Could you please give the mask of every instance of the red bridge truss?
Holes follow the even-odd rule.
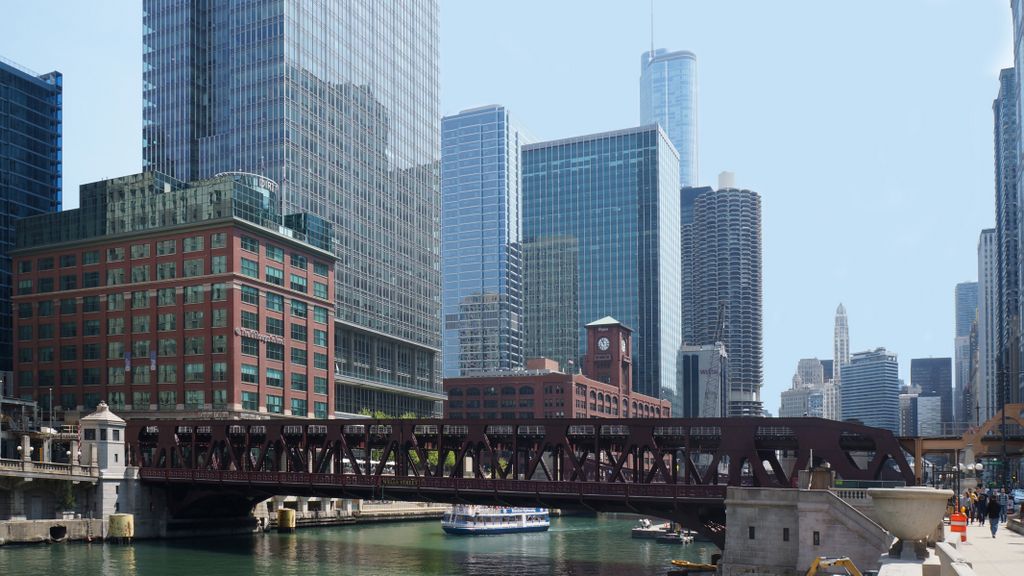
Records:
[[[725,486],[796,487],[798,470],[826,462],[844,480],[896,479],[913,485],[915,478],[896,439],[890,432],[855,424],[814,418],[778,419],[728,418],[724,419],[562,419],[491,421],[469,420],[330,420],[130,421],[127,428],[129,458],[144,481],[165,483],[176,489],[178,513],[190,507],[212,512],[210,496],[224,501],[225,494],[242,495],[247,505],[272,495],[300,495],[582,508],[604,511],[629,511],[675,519],[718,536],[724,523]]]

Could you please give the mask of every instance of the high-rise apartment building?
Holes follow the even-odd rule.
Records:
[[[586,352],[586,335],[582,327],[592,319],[613,316],[634,330],[632,350],[633,390],[657,398],[662,388],[676,388],[676,356],[681,346],[678,156],[663,129],[653,125],[522,146],[522,176],[527,358],[548,357],[559,362],[563,370],[578,363]]]
[[[9,372],[13,369],[12,262],[9,252],[15,245],[15,227],[19,218],[61,210],[62,197],[62,75],[56,71],[40,75],[0,59],[0,166],[0,374],[6,383],[0,393],[6,395],[12,390]]]
[[[523,368],[521,251],[520,238],[522,226],[521,212],[520,167],[521,148],[527,139],[503,106],[485,106],[442,118],[442,255],[443,373],[445,378]]]
[[[898,362],[896,354],[888,351],[884,348],[852,354],[849,364],[842,366],[841,407],[843,420],[855,420],[869,426],[886,429],[899,434],[900,421],[899,408],[900,381],[898,374]]]
[[[762,281],[761,198],[755,191],[733,188],[729,174],[724,173],[718,189],[699,194],[694,201],[693,240],[693,274],[694,338],[696,343],[724,342],[729,359],[728,416],[761,416],[760,388],[763,382]]]
[[[837,308],[834,323],[834,350],[832,379],[836,385],[841,385],[841,367],[850,362],[850,353],[848,320],[846,310],[841,302]]]
[[[690,51],[679,51],[669,52],[663,48],[641,54],[640,96],[640,124],[658,123],[667,133],[669,138],[679,153],[679,179],[682,186],[695,186],[698,180],[697,129],[697,85],[696,56]]]
[[[993,103],[995,175],[997,298],[996,363],[997,408],[1007,401],[1015,401],[1020,384],[1020,304],[1019,297],[1020,267],[1019,249],[1020,235],[1017,180],[1018,176],[1019,133],[1018,124],[1015,68],[1001,70],[999,77],[1000,85],[998,94]]]
[[[978,248],[978,370],[975,394],[978,422],[985,422],[998,410],[997,395],[997,366],[996,362],[998,339],[998,311],[997,288],[998,283],[997,260],[997,237],[994,229],[985,229],[980,234]]]
[[[707,192],[714,192],[712,187],[682,187],[680,195],[680,242],[681,264],[681,313],[683,336],[683,343],[689,345],[715,344],[712,342],[706,342],[698,343],[696,336],[696,312],[697,308],[695,299],[696,293],[694,287],[695,244],[694,229],[694,207],[697,196]]]
[[[439,14],[436,0],[415,0],[312,3],[295,0],[145,0],[143,4],[143,168],[190,182],[230,170],[258,173],[279,183],[286,212],[312,213],[333,225],[336,267],[336,412],[349,413],[367,409],[399,414],[441,415],[440,212]]]
[[[1013,32],[1014,73],[1011,78],[1014,82],[1013,91],[1015,97],[1016,131],[1014,138],[1016,153],[1016,178],[1018,210],[1022,209],[1019,200],[1024,192],[1024,163],[1019,160],[1024,154],[1024,137],[1022,133],[1024,114],[1021,99],[1024,94],[1024,27],[1024,2],[1013,0],[1011,4],[1012,10]],[[1013,380],[1017,385],[1016,389],[1008,389],[1008,400],[1015,402],[1024,401],[1024,374],[1020,374],[1024,365],[1019,358],[1016,365],[1018,373]],[[1024,252],[1018,249],[1018,306],[1024,309],[1024,300],[1019,295],[1024,292],[1024,274],[1019,272],[1024,269]],[[1024,230],[1024,214],[1019,214],[1017,220],[1019,237]],[[1017,315],[1018,319],[1024,317],[1024,312],[1018,308]],[[1018,247],[1022,239],[1018,238]],[[1002,85],[1003,79],[1001,74],[1000,79]],[[1018,350],[1019,353],[1024,353],[1024,350]]]
[[[955,303],[954,373],[955,380],[954,401],[954,418],[958,425],[958,429],[963,429],[974,418],[973,402],[966,400],[969,394],[967,388],[970,381],[971,368],[970,343],[971,328],[977,318],[978,304],[978,282],[965,282],[956,284],[954,293]]]
[[[916,358],[911,360],[911,385],[920,389],[919,396],[941,398],[939,415],[935,419],[941,430],[946,430],[951,434],[955,432],[953,421],[952,374],[952,359],[948,358]]]

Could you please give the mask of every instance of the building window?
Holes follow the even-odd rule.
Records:
[[[278,414],[283,413],[283,397],[274,395],[266,395],[267,404],[266,408],[268,413],[276,413]]]
[[[303,366],[307,365],[308,360],[307,355],[307,351],[303,349],[292,347],[291,350],[291,362],[294,364]]]
[[[48,346],[46,347],[39,347],[37,355],[39,362],[52,362],[54,358],[54,351],[52,346]]]
[[[306,417],[308,413],[307,408],[308,405],[306,400],[295,398],[291,398],[291,414],[294,416]]]
[[[307,391],[308,385],[307,378],[305,374],[297,373],[293,372],[291,375],[291,389],[297,391]]]
[[[194,236],[183,239],[183,252],[187,253],[192,252],[200,251],[204,249],[204,237],[200,235],[201,236]]]
[[[134,341],[132,345],[133,354],[134,358],[143,360],[149,356],[150,341],[146,339]]]
[[[216,354],[221,354],[226,353],[226,335],[214,335],[212,338],[212,348],[211,353]]]
[[[150,245],[147,243],[143,244],[132,244],[130,250],[132,259],[144,258],[148,258],[150,255]]]
[[[113,341],[108,343],[108,359],[114,360],[123,358],[125,348],[123,342]],[[40,361],[47,361],[43,356],[43,349],[40,349]]]
[[[131,283],[148,282],[150,279],[150,265],[141,265],[139,266],[133,266],[131,270]]]
[[[54,267],[54,259],[51,257],[45,257],[37,260],[37,270],[42,271],[52,270]]]
[[[121,292],[116,294],[109,294],[107,297],[107,311],[124,311],[124,296]]]
[[[60,312],[62,315],[67,314],[74,314],[76,311],[77,303],[75,298],[65,298],[60,300]]]
[[[313,329],[314,337],[314,345],[322,347],[328,347],[328,338],[327,331],[323,330]]]
[[[265,254],[268,259],[278,262],[283,263],[284,259],[284,253],[282,249],[273,245],[267,244],[265,250]]]
[[[205,403],[205,392],[201,390],[185,390],[185,403],[187,408],[197,409]]]
[[[284,321],[278,318],[268,317],[265,319],[266,329],[266,333],[280,336],[284,336]]]
[[[70,254],[66,255],[60,255],[60,267],[63,268],[72,267],[76,266],[77,262],[77,258],[76,254]]]
[[[160,410],[174,409],[176,406],[176,400],[177,398],[176,391],[172,390],[161,390],[158,397]]]
[[[33,362],[33,348],[24,347],[18,349],[18,362],[20,363]]]
[[[158,314],[158,331],[172,331],[176,330],[176,314],[174,313]]]
[[[183,271],[183,277],[194,277],[203,275],[205,263],[203,258],[198,258],[196,259],[189,259],[184,262]]]
[[[279,388],[283,387],[284,376],[282,371],[277,369],[267,368],[266,371],[266,382],[267,386],[275,387]]]
[[[290,285],[291,289],[299,292],[306,293],[307,289],[307,283],[306,278],[295,274],[290,274]]]
[[[294,317],[299,318],[307,318],[308,314],[308,309],[306,303],[299,300],[292,299],[291,304],[291,313]]]
[[[184,351],[186,355],[194,355],[205,354],[205,336],[190,336],[185,338],[185,349]]]
[[[161,357],[173,356],[177,356],[177,340],[173,338],[169,338],[167,339],[160,339],[158,345],[158,352]]]
[[[226,247],[227,241],[227,234],[224,232],[219,232],[211,234],[211,248],[222,248]]]
[[[265,280],[270,283],[280,286],[283,286],[283,270],[269,265],[265,267]]]
[[[37,305],[37,315],[40,317],[48,317],[53,315],[53,300],[45,300],[43,301],[39,301]]]
[[[176,278],[176,262],[162,262],[157,265],[157,280],[167,280]]]
[[[328,319],[328,311],[325,307],[314,306],[314,322],[322,324],[326,324]]]
[[[328,357],[326,354],[318,353],[314,352],[314,368],[319,369],[328,370]]]
[[[72,361],[77,359],[77,346],[71,345],[66,346],[62,346],[60,353],[60,359],[63,361]]]
[[[96,312],[100,312],[100,300],[99,296],[94,295],[92,296],[85,296],[82,301],[83,303],[82,310],[87,313]]]
[[[119,262],[124,260],[124,247],[119,247],[115,248],[107,248],[107,262]]]
[[[283,296],[269,291],[265,295],[266,309],[283,313],[284,307],[284,300]]]
[[[258,253],[259,245],[258,241],[251,237],[245,236],[241,236],[240,239],[241,249],[250,252],[254,253]]]
[[[54,278],[40,278],[38,282],[38,292],[42,293],[46,293],[54,291]]]
[[[295,323],[291,323],[290,337],[294,340],[300,342],[307,342],[307,326]]]
[[[327,412],[327,402],[314,402],[314,417],[318,419],[326,419],[328,415]]]
[[[162,288],[157,290],[158,302],[158,306],[172,306],[176,304],[176,292],[175,288]]]
[[[83,358],[86,360],[96,360],[100,359],[100,344],[96,343],[91,343],[83,345]]]
[[[271,360],[284,361],[284,345],[282,344],[268,342],[266,345],[266,358]]]
[[[259,331],[259,317],[257,313],[243,310],[241,312],[241,326],[245,328]]]
[[[101,385],[101,372],[99,368],[85,368],[83,371],[83,385]]]
[[[255,305],[259,305],[259,289],[249,286],[243,285],[241,288],[241,299],[243,303]]]
[[[77,289],[77,275],[72,274],[70,275],[60,275],[60,290],[70,290]]]
[[[38,339],[48,339],[53,338],[53,324],[40,324],[38,327]]]
[[[256,365],[246,364],[241,364],[241,380],[243,383],[254,384],[258,384],[259,380],[258,373],[258,368]]]
[[[203,382],[205,379],[205,363],[185,363],[185,382]]]
[[[307,266],[307,258],[301,254],[291,253],[290,257],[291,267],[302,270],[306,270]]]
[[[253,338],[242,337],[241,348],[242,355],[255,356],[259,356],[259,341]]]
[[[159,256],[172,255],[176,253],[176,240],[172,239],[157,242],[157,255]]]
[[[107,269],[107,285],[110,286],[124,284],[124,269],[121,268]],[[42,280],[40,280],[40,290],[42,293]]]
[[[782,533],[783,538],[782,538],[784,542],[789,542],[790,536],[789,528],[783,528],[783,535]]]
[[[147,314],[142,316],[133,316],[132,321],[132,332],[136,334],[143,333],[148,333],[150,330],[150,318]]]
[[[142,384],[150,384],[150,373],[149,366],[145,365],[137,365],[132,368],[132,383],[137,385]]]
[[[149,408],[150,402],[151,397],[149,392],[134,391],[133,394],[133,408],[137,410],[145,410]]]
[[[253,278],[259,278],[258,267],[258,262],[243,257],[241,260],[241,274]]]
[[[145,290],[139,291],[132,292],[131,298],[132,304],[132,309],[143,309],[149,307],[149,292]]]
[[[86,251],[82,253],[82,261],[83,265],[93,265],[99,263],[99,250],[94,250],[92,251]]]
[[[108,367],[108,380],[107,385],[123,385],[125,382],[125,371],[123,366],[116,367]]]
[[[329,272],[329,268],[328,264],[320,262],[314,262],[314,274],[321,276],[327,276]]]
[[[85,320],[83,323],[83,336],[100,336],[100,322],[96,319],[91,320]]]
[[[755,527],[753,526],[748,526],[748,539],[754,540],[755,538]]]
[[[227,389],[213,389],[213,405],[214,409],[226,407],[227,401]]]
[[[212,310],[212,318],[211,323],[212,327],[216,328],[221,327],[226,327],[228,322],[227,320],[228,316],[228,309],[218,308]]]
[[[328,390],[327,378],[318,376],[314,376],[314,393],[319,394],[326,395]]]
[[[814,546],[819,546],[820,544],[820,532],[818,531],[814,531],[812,535],[813,543]]]
[[[83,272],[83,288],[92,288],[100,286],[100,275],[98,271],[92,271],[88,272]]]
[[[71,321],[73,322],[62,322],[60,326],[60,333],[61,337],[77,337],[77,322]]]
[[[185,329],[198,329],[204,327],[204,311],[185,311]]]
[[[185,304],[198,304],[204,302],[204,285],[185,286],[184,299]]]
[[[242,391],[241,395],[242,401],[242,408],[245,410],[257,411],[259,407],[259,397],[258,392]]]
[[[211,301],[221,301],[226,300],[226,296],[227,287],[225,283],[215,283],[210,285],[211,297]]]
[[[227,256],[220,255],[222,256],[213,256],[211,259],[211,274],[221,274],[227,272]]]
[[[116,317],[118,318],[108,318],[107,335],[120,335],[124,334],[124,318]]]

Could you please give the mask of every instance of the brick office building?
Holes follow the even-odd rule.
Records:
[[[527,360],[526,370],[484,374],[473,376],[445,378],[444,387],[449,399],[445,407],[445,417],[456,419],[565,418],[667,417],[671,415],[670,402],[634,392],[632,385],[632,330],[610,316],[587,325],[587,350],[581,374],[569,374],[558,371],[558,362],[544,358]]]
[[[287,415],[325,418],[333,413],[334,317],[334,261],[330,227],[312,215],[282,216],[276,183],[252,174],[230,173],[188,184],[151,172],[82,185],[80,209],[24,219],[18,225],[14,264],[15,389],[22,399],[36,400],[45,412],[90,411],[103,399],[119,414],[155,417]]]

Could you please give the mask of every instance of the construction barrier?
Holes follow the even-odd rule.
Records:
[[[966,542],[967,520],[966,515],[959,513],[955,513],[950,516],[950,531],[956,533],[960,533],[960,542]]]

